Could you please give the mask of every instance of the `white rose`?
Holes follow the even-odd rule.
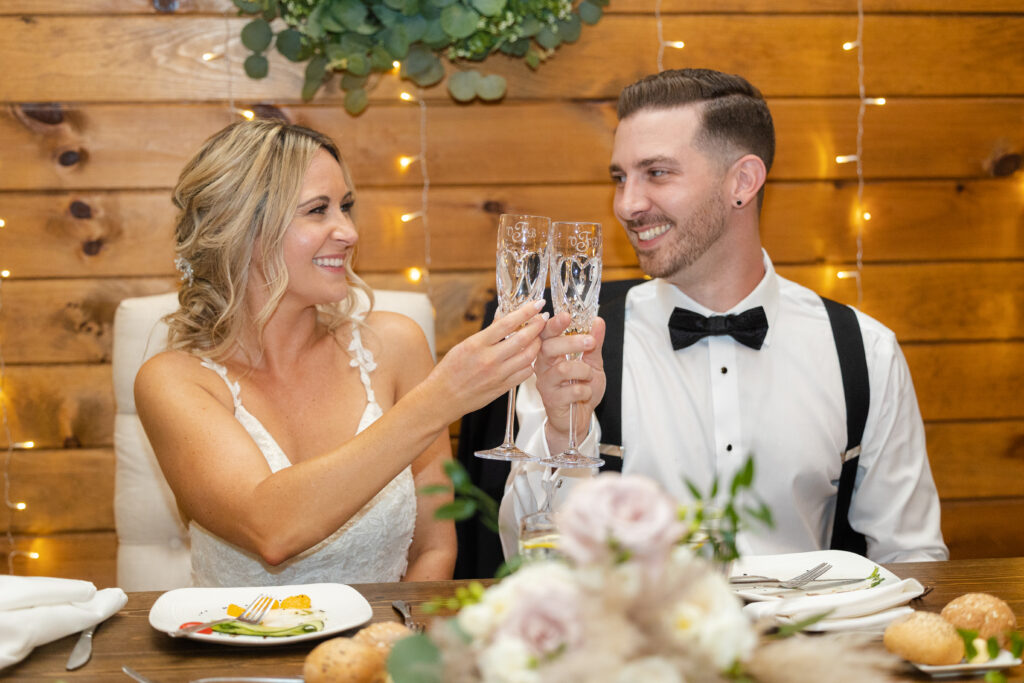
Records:
[[[738,660],[745,660],[752,652],[756,644],[756,636],[750,622],[741,610],[741,605],[720,576],[710,573],[705,575],[691,587],[687,594],[668,611],[669,629],[675,640],[707,655],[719,671],[728,669]]]
[[[534,656],[542,660],[579,646],[583,639],[584,627],[582,617],[581,592],[572,582],[563,580],[552,575],[545,581],[539,581],[526,585],[517,592],[516,599],[497,631],[497,638],[514,638],[522,641]]]
[[[538,672],[533,666],[534,659],[525,643],[515,638],[500,638],[482,652],[478,660],[483,683],[537,683],[541,680]]]

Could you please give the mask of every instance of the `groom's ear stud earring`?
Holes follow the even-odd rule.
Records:
[[[742,200],[737,199],[736,202],[736,206],[738,207],[742,206]]]

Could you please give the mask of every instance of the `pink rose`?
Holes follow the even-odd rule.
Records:
[[[533,655],[541,659],[578,646],[583,640],[583,620],[581,616],[580,593],[572,584],[559,581],[549,581],[523,587],[497,632],[497,639],[511,637],[522,641]]]
[[[671,548],[681,537],[685,529],[678,517],[678,505],[652,479],[637,475],[621,476],[615,473],[607,473],[576,485],[556,518],[560,536],[560,550],[580,565],[618,559],[625,555],[648,561],[666,557]]]

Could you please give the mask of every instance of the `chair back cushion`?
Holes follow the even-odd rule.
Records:
[[[121,302],[115,314],[112,363],[113,383],[117,410],[114,428],[114,446],[116,461],[114,511],[118,542],[117,571],[119,587],[127,591],[166,590],[191,585],[191,573],[188,531],[181,518],[173,495],[164,479],[136,411],[133,388],[136,375],[143,362],[166,347],[167,327],[160,319],[178,308],[177,292],[127,299]],[[421,293],[380,290],[374,292],[375,309],[404,313],[420,325],[434,355],[435,350],[433,309],[427,296]]]

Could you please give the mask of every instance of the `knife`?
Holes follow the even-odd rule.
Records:
[[[92,652],[92,641],[93,635],[98,625],[98,623],[83,630],[67,661],[66,670],[74,670],[80,668],[90,660]]]

